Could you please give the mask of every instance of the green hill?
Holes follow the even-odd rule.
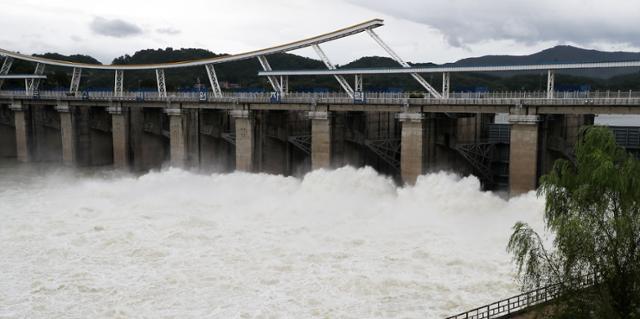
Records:
[[[488,56],[465,59],[445,65],[452,66],[494,66],[514,64],[523,64],[620,61],[640,60],[640,53],[624,52],[607,52],[588,50],[567,46],[559,46],[526,56]],[[546,72],[527,73],[500,74],[458,73],[452,75],[451,83],[453,91],[492,90],[496,91],[513,90],[546,90]],[[556,82],[558,88],[570,90],[586,86],[593,90],[640,90],[640,69],[614,69],[610,70],[582,70],[557,74]],[[216,69],[219,80],[223,85],[225,91],[236,90],[271,91],[270,87],[266,78],[260,78],[256,75],[261,69],[256,58],[228,63],[217,64]],[[113,60],[113,64],[125,65],[173,62],[202,59],[224,56],[204,49],[189,48],[177,49],[168,48],[143,50],[130,55],[124,55]],[[208,79],[204,67],[166,69],[167,89],[171,91],[182,90],[192,90],[200,85],[209,86]],[[372,91],[422,91],[421,87],[408,75],[365,76],[365,89]],[[280,53],[268,57],[274,70],[313,69],[325,69],[324,65],[321,61],[292,54]],[[289,88],[293,91],[338,91],[340,87],[332,76],[323,77],[291,77]],[[84,70],[81,86],[81,90],[113,90],[114,71]],[[155,72],[151,71],[126,71],[124,85],[127,90],[156,90]],[[42,89],[68,89],[72,71],[68,68],[48,67],[45,72],[48,77],[42,84]],[[398,63],[387,57],[372,56],[362,58],[339,67],[350,68],[398,67]],[[60,60],[96,64],[101,64],[95,58],[83,55],[73,55],[67,56],[55,53],[47,53],[39,56]],[[16,61],[11,73],[32,73],[35,67],[33,63]],[[437,89],[441,88],[441,74],[425,74],[424,77]],[[22,89],[24,85],[21,81],[7,81],[5,88]],[[416,63],[415,66],[437,66],[431,63]],[[346,79],[352,83],[354,78],[350,76]]]

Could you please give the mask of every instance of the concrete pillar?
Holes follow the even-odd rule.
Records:
[[[27,163],[31,161],[32,157],[30,143],[30,120],[29,122],[26,106],[23,105],[21,101],[17,101],[11,103],[10,109],[14,111],[15,126],[16,134],[16,138],[17,158],[19,162]]]
[[[333,132],[332,121],[329,112],[322,111],[320,112],[309,112],[308,115],[312,123],[311,134],[311,156],[312,170],[315,170],[325,168],[330,168],[332,164],[332,130]]]
[[[113,151],[113,166],[118,169],[128,169],[129,167],[130,148],[129,141],[129,127],[128,116],[121,106],[108,107],[107,111],[111,114],[112,120],[112,129]]]
[[[236,135],[235,139],[236,145],[236,170],[251,172],[254,170],[254,134],[255,136],[253,121],[250,111],[246,110],[235,110],[230,113],[235,118],[235,127]]]
[[[401,175],[403,180],[406,184],[413,185],[416,183],[418,177],[424,173],[424,115],[421,113],[402,113],[397,116],[402,124],[401,141]]]
[[[511,196],[516,196],[536,189],[537,185],[539,140],[538,136],[539,126],[539,117],[535,115],[511,115],[509,119],[511,126],[509,170],[509,188]]]
[[[184,167],[186,164],[187,154],[184,124],[181,109],[177,108],[170,108],[165,111],[169,115],[170,137],[170,161],[172,166],[177,167]]]
[[[55,109],[59,112],[60,120],[60,125],[62,149],[62,159],[64,165],[76,165],[76,136],[75,127],[73,119],[73,115],[71,111],[68,103],[64,102],[59,102]]]

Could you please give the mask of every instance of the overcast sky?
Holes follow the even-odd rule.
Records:
[[[59,52],[65,54],[79,53],[94,56],[104,63],[110,63],[113,58],[147,48],[184,47],[204,48],[217,53],[237,53],[275,45],[327,32],[374,18],[384,18],[386,25],[377,31],[404,59],[415,62],[452,62],[461,58],[491,54],[528,54],[559,44],[568,44],[603,50],[640,51],[640,1],[636,0],[342,0],[159,0],[150,1],[129,0],[0,0],[0,48],[27,53]],[[385,55],[365,34],[324,45],[333,62],[342,64],[362,56]],[[294,53],[315,57],[314,51],[306,49]]]

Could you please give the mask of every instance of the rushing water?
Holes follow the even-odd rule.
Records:
[[[491,193],[481,192],[477,179],[441,173],[422,176],[415,187],[400,188],[370,169],[343,169],[313,172],[301,179],[259,174],[198,175],[173,168],[139,177],[118,175],[112,172],[86,172],[5,164],[0,167],[0,318],[383,318],[440,318],[518,293],[510,257],[504,250],[514,221],[524,220],[540,227],[543,201],[530,194],[506,201]]]

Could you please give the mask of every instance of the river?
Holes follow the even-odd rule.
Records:
[[[519,293],[513,266],[505,248],[513,224],[522,219],[541,229],[544,202],[533,193],[509,200],[480,190],[479,180],[442,172],[422,176],[415,187],[399,187],[370,168],[311,172],[301,179],[261,174],[197,174],[177,169],[168,169],[139,176],[127,175],[107,170],[79,170],[4,162],[0,163],[0,318],[440,318]]]

